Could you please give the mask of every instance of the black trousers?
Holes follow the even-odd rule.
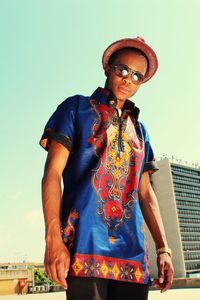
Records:
[[[148,300],[149,284],[142,284],[126,282],[118,281],[109,279],[95,278],[75,277],[71,277],[67,279],[68,286],[68,290],[66,292],[67,296],[67,300]]]

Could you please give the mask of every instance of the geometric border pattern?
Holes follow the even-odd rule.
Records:
[[[146,283],[147,278],[144,272],[143,272],[141,263],[137,261],[132,261],[115,258],[107,257],[99,255],[79,254],[75,254],[71,263],[70,274],[71,276],[88,277],[97,277],[101,278],[112,279],[121,281],[141,283]]]

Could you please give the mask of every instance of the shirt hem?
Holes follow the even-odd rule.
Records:
[[[129,282],[141,283],[145,284],[149,283],[149,276],[144,272],[143,267],[141,262],[139,261],[128,260],[110,257],[98,255],[90,254],[82,254],[76,253],[73,258],[70,269],[70,276],[81,277],[94,277],[107,279],[111,279],[120,281]]]
[[[143,172],[147,171],[151,174],[152,174],[157,171],[159,170],[158,166],[156,162],[157,161],[151,161],[144,163],[144,165]]]
[[[53,140],[61,144],[71,152],[72,148],[72,143],[69,137],[67,136],[65,136],[53,130],[48,128],[44,133],[41,138],[40,142],[39,142],[42,147],[46,150],[48,151],[49,145],[49,140]]]

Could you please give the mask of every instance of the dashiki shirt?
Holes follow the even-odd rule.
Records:
[[[148,284],[150,280],[148,252],[144,229],[144,223],[138,200],[138,190],[142,172],[147,171],[151,173],[158,169],[156,165],[148,134],[143,124],[138,121],[139,110],[132,101],[127,99],[123,106],[121,116],[116,107],[116,100],[110,97],[110,92],[104,88],[99,88],[89,97],[77,95],[68,98],[59,105],[48,121],[39,144],[48,151],[50,140],[54,140],[66,147],[70,152],[69,158],[63,173],[63,181],[64,185],[61,204],[61,224],[63,241],[70,251],[71,256],[70,275],[81,277],[94,277]]]

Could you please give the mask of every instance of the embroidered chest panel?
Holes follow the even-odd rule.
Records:
[[[134,120],[129,116],[122,114],[121,118],[117,115],[117,110],[109,107],[103,104],[96,104],[93,100],[92,105],[93,109],[96,113],[96,117],[92,126],[91,131],[92,132],[88,142],[92,144],[95,153],[99,158],[99,162],[98,166],[94,172],[92,178],[92,185],[97,195],[97,213],[102,219],[107,228],[111,230],[116,230],[127,220],[131,219],[133,207],[137,200],[137,192],[139,183],[140,173],[144,156],[144,141],[138,137],[135,127]]]

